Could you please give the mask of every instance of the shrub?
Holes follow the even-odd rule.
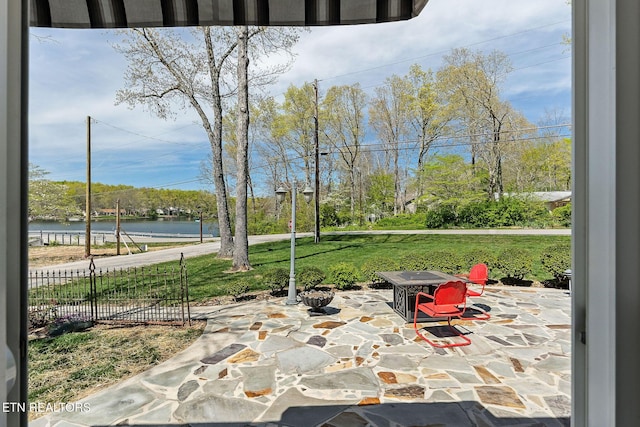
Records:
[[[429,270],[429,264],[428,259],[426,254],[421,252],[411,252],[413,253],[406,254],[401,257],[399,261],[399,270],[418,271],[425,270]]]
[[[420,229],[424,228],[426,214],[420,213],[415,214],[400,214],[379,219],[375,224],[376,228],[383,229]]]
[[[463,270],[464,260],[462,256],[454,252],[445,250],[427,252],[426,257],[427,262],[425,270],[438,270],[450,274],[455,274],[460,272]]]
[[[489,208],[491,202],[485,201],[475,202],[464,205],[459,209],[458,220],[459,225],[475,228],[488,227],[489,225],[489,221],[487,215]]]
[[[561,281],[565,279],[564,271],[571,268],[571,246],[567,244],[557,244],[559,245],[548,246],[541,254],[541,262],[545,269],[557,280]]]
[[[526,250],[519,248],[513,248],[504,251],[499,254],[497,260],[497,266],[507,278],[512,278],[517,280],[521,280],[532,271],[533,260],[531,254]]]
[[[400,270],[400,262],[396,259],[388,257],[375,257],[364,262],[361,268],[363,279],[373,283],[380,283],[385,281],[377,275],[376,272],[381,271],[393,271]]]
[[[304,287],[304,290],[312,289],[319,285],[326,277],[325,273],[321,269],[311,266],[307,266],[309,267],[304,267],[296,274],[297,278],[297,282]]]
[[[53,306],[53,307],[31,310],[28,313],[28,329],[29,331],[49,325],[57,319],[57,307]]]
[[[289,280],[289,271],[284,268],[273,268],[266,271],[263,275],[263,281],[266,286],[272,291],[272,294],[276,294],[283,291],[287,285]]]
[[[456,216],[455,207],[448,205],[441,205],[433,209],[431,209],[426,213],[425,222],[425,227],[429,229],[445,228],[449,226],[454,225],[456,221]]]
[[[235,301],[236,301],[248,291],[250,287],[247,281],[243,280],[239,280],[239,281],[228,284],[226,290],[227,294],[233,296]]]
[[[334,206],[327,204],[322,204],[320,207],[320,223],[322,227],[329,227],[336,226],[340,225],[340,220],[337,212]]]
[[[348,289],[354,286],[357,281],[358,277],[357,270],[355,266],[350,263],[342,262],[337,264],[332,265],[329,269],[331,277],[336,288],[341,290]]]
[[[496,263],[496,258],[495,254],[485,249],[476,249],[466,253],[464,256],[466,262],[465,266],[469,271],[472,266],[481,263],[483,263],[487,265],[489,269],[495,267]]]
[[[568,203],[567,205],[556,208],[552,212],[553,217],[558,221],[561,226],[570,227],[572,223],[571,217],[572,209],[571,203]]]

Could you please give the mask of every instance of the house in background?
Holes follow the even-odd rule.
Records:
[[[519,197],[525,199],[542,202],[544,202],[549,212],[553,211],[555,209],[571,203],[572,195],[572,191],[548,191],[546,192],[535,192],[513,193],[503,193],[503,197]],[[496,193],[493,197],[497,200],[500,196]]]

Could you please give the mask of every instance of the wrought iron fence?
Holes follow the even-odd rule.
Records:
[[[92,258],[88,270],[66,271],[68,270],[29,272],[29,311],[31,317],[75,317],[86,320],[144,323],[164,322],[181,323],[190,322],[190,314],[186,263],[182,254],[177,268],[141,267],[107,270],[97,269]]]

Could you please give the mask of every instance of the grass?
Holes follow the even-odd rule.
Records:
[[[326,273],[331,265],[346,261],[355,265],[358,269],[368,260],[381,257],[400,258],[407,254],[446,250],[461,254],[466,254],[478,250],[489,251],[496,255],[503,251],[518,248],[527,249],[533,256],[534,262],[531,274],[525,278],[529,280],[541,281],[553,279],[540,263],[540,255],[545,248],[554,244],[570,242],[570,236],[561,236],[473,235],[385,234],[332,235],[323,234],[320,243],[315,244],[312,238],[298,238],[296,244],[296,270],[308,266],[319,267]],[[275,267],[289,269],[290,261],[290,240],[266,243],[250,247],[250,259],[253,269],[247,272],[229,273],[232,264],[230,260],[220,260],[211,255],[186,259],[190,300],[194,302],[206,302],[214,298],[226,295],[239,282],[247,282],[251,291],[259,291],[269,289],[262,281],[262,275],[268,270]],[[153,270],[169,270],[180,268],[177,262],[153,265]],[[501,279],[499,271],[491,271],[491,278]],[[114,281],[113,287],[129,285],[123,282]],[[324,281],[330,284],[330,277]]]
[[[201,335],[204,328],[204,322],[196,322],[190,327],[146,326],[120,327],[101,325],[84,332],[70,333],[54,337],[31,339],[28,346],[28,359],[29,363],[28,378],[29,402],[74,402],[100,389],[107,387],[148,369],[168,359],[187,347]]]
[[[326,272],[331,265],[345,261],[352,263],[359,269],[367,259],[386,256],[398,258],[410,253],[440,250],[448,250],[460,253],[465,253],[480,249],[491,251],[495,254],[511,248],[524,248],[530,251],[534,257],[533,272],[527,279],[541,281],[553,278],[544,269],[540,262],[540,253],[548,246],[559,243],[570,242],[570,236],[455,235],[371,235],[322,235],[320,244],[315,244],[312,238],[299,238],[296,243],[296,269],[306,266],[316,266]],[[214,296],[225,295],[227,286],[241,278],[249,282],[252,290],[262,290],[267,288],[261,283],[262,274],[270,268],[277,267],[289,269],[290,257],[290,241],[282,241],[250,246],[250,259],[253,269],[249,272],[230,274],[231,261],[218,260],[211,256],[187,259],[190,300],[202,301]]]

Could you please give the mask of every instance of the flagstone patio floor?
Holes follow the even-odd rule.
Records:
[[[471,300],[491,312],[490,321],[453,321],[473,342],[468,346],[438,350],[417,337],[411,325],[392,311],[392,290],[375,290],[338,292],[323,315],[312,315],[304,305],[286,305],[283,297],[228,306],[191,308],[193,317],[208,319],[205,333],[190,347],[166,362],[110,388],[82,400],[83,406],[46,415],[31,422],[30,427],[76,427],[118,425],[137,426],[315,426],[332,427],[363,426],[568,426],[571,412],[571,297],[564,290],[514,287],[487,287],[484,295]],[[436,334],[440,331],[438,324],[424,322],[425,329]]]

